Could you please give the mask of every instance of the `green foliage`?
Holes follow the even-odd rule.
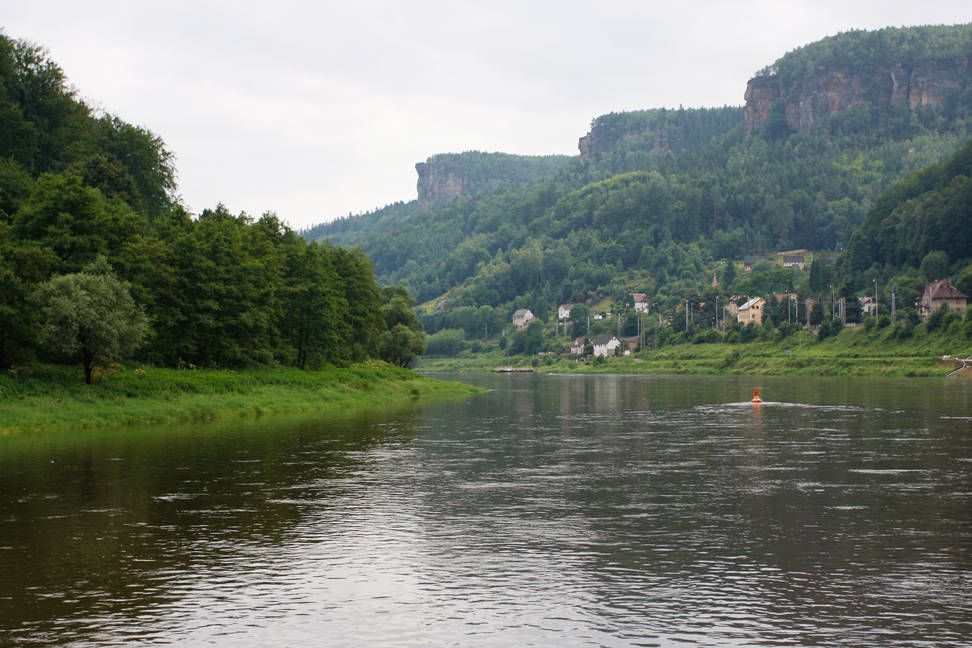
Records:
[[[464,332],[462,329],[442,329],[428,337],[427,354],[435,356],[454,356],[459,354],[465,349]]]
[[[54,354],[80,362],[83,366],[86,384],[92,383],[92,369],[95,364],[103,365],[123,359],[138,347],[149,331],[144,315],[132,299],[127,285],[116,277],[104,259],[100,258],[79,273],[57,276],[40,285],[33,297],[39,323],[38,337],[41,345]]]
[[[949,263],[947,254],[939,249],[926,254],[921,263],[920,270],[925,279],[930,282],[943,278],[947,275]]]
[[[545,341],[542,321],[535,320],[529,324],[526,328],[514,334],[513,338],[507,349],[507,355],[533,355],[543,350]]]

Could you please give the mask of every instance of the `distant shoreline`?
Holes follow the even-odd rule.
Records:
[[[969,357],[972,353],[972,340],[961,343],[931,339],[925,342],[877,340],[855,331],[845,331],[839,338],[822,342],[790,338],[776,342],[682,344],[647,350],[628,356],[579,361],[560,357],[507,356],[499,352],[461,355],[453,357],[422,358],[418,364],[418,370],[432,372],[467,372],[491,371],[498,366],[530,368],[537,373],[609,373],[632,374],[745,375],[935,377],[944,378],[958,366],[941,360],[943,355]],[[952,379],[968,378],[958,374]]]

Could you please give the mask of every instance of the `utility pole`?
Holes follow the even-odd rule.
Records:
[[[892,284],[891,291],[891,322],[892,326],[895,322],[896,306],[896,286]]]
[[[877,318],[879,314],[878,291],[878,285],[876,277],[873,281],[874,281],[874,317]]]
[[[690,301],[686,300],[685,305],[685,331],[687,335],[689,328],[689,302]]]
[[[715,327],[718,331],[719,327],[719,321],[718,298],[718,294],[715,298]]]

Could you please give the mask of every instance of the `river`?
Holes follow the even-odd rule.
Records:
[[[336,645],[576,646],[763,645],[929,646],[972,645],[972,384],[937,380],[700,377],[483,375],[459,377],[493,389],[470,399],[327,420],[287,418],[188,426],[0,437],[0,645]],[[747,402],[758,385],[766,403],[757,407]]]

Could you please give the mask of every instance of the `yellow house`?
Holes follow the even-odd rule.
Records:
[[[744,325],[751,323],[758,325],[762,323],[764,300],[760,297],[756,297],[750,299],[742,305],[738,307],[737,314],[737,321]]]

